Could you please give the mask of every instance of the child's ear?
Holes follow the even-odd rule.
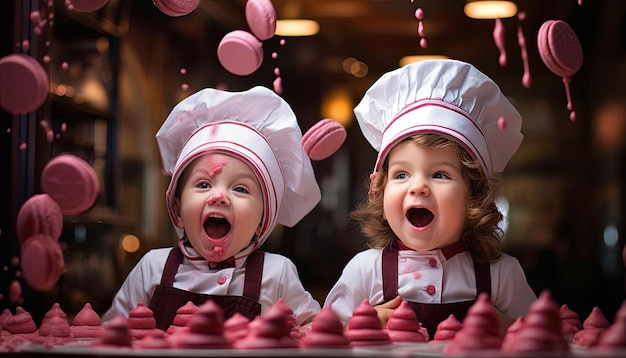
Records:
[[[176,222],[175,225],[180,228],[184,228],[184,223],[181,215],[180,214],[180,199],[176,197],[175,197],[173,202],[172,205],[172,209],[175,214],[176,218]]]

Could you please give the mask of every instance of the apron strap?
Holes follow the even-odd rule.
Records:
[[[258,303],[259,300],[263,274],[263,268],[265,253],[262,251],[255,250],[248,257],[246,261],[246,268],[244,285],[243,296],[251,299]]]
[[[177,272],[179,266],[182,262],[183,256],[178,246],[174,246],[171,250],[168,256],[162,275],[160,284],[164,286],[173,286],[174,279]]]
[[[384,249],[382,253],[382,264],[383,286],[384,303],[390,301],[398,295],[398,249],[394,246]]]

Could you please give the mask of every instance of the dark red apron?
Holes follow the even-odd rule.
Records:
[[[261,306],[259,302],[261,283],[263,272],[264,253],[260,251],[254,251],[247,259],[243,296],[226,296],[195,293],[173,287],[174,278],[183,259],[183,255],[177,245],[170,252],[165,265],[160,284],[156,288],[148,307],[153,311],[157,329],[166,330],[172,324],[177,310],[190,301],[199,306],[210,298],[224,310],[225,320],[237,312],[252,320],[261,313]]]
[[[442,321],[447,319],[452,313],[461,323],[465,317],[468,310],[476,299],[472,300],[442,304],[436,304],[413,302],[409,301],[410,305],[417,315],[418,319],[427,330],[431,340],[437,329],[437,325]],[[383,278],[383,286],[384,302],[390,301],[398,295],[398,247],[394,247],[383,250],[382,262]],[[474,260],[474,267],[477,290],[477,294],[484,292],[491,294],[491,284],[490,267],[489,263],[479,263]]]

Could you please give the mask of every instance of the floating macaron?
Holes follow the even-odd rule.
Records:
[[[223,37],[218,47],[217,54],[221,65],[228,71],[234,74],[242,76],[250,75],[260,67],[263,61],[263,54],[262,43],[252,34],[246,31],[240,30],[234,30]]]
[[[319,161],[328,158],[338,150],[344,142],[347,136],[347,133],[344,127],[337,121],[330,119],[322,119],[310,128],[304,135],[302,139],[302,146],[306,154],[313,160]]]
[[[51,159],[45,166],[42,172],[41,181],[42,191],[50,195],[59,205],[63,214],[68,215],[76,215],[84,212],[93,206],[100,191],[100,185],[97,175],[92,167],[84,159],[72,154],[61,154]]]
[[[107,4],[109,0],[71,0],[71,4],[74,11],[86,13],[97,11],[103,7]]]
[[[173,17],[177,17],[186,15],[190,13],[196,9],[200,5],[200,0],[153,0],[154,5],[165,14]]]
[[[50,86],[49,78],[47,73],[40,63],[28,55],[16,53],[5,56],[0,59],[0,107],[13,115],[26,114],[36,110],[44,103],[48,95]]]
[[[583,61],[583,54],[580,42],[576,34],[566,22],[559,20],[548,20],[542,24],[538,32],[537,40],[537,44],[540,56],[546,67],[556,75],[562,77],[565,88],[567,100],[567,108],[570,112],[570,121],[576,120],[576,114],[573,108],[570,92],[570,87],[571,77],[582,67]]]
[[[43,234],[38,234],[29,238],[22,243],[20,247],[22,276],[28,285],[32,288],[39,291],[46,291],[52,288],[59,278],[65,267],[65,263],[61,249],[57,241]]]
[[[273,37],[276,29],[276,12],[271,0],[248,0],[245,9],[246,19],[252,33],[261,41],[269,39]]]
[[[583,54],[581,45],[577,36],[570,26],[566,22],[559,20],[548,20],[541,25],[538,34],[537,43],[539,52],[542,60],[548,69],[558,76],[565,77],[573,76],[582,67],[583,61]]]
[[[16,230],[18,241],[21,244],[27,239],[37,234],[43,234],[54,240],[58,240],[61,235],[63,224],[63,216],[60,208],[54,199],[47,194],[37,194],[25,201],[18,212]]]

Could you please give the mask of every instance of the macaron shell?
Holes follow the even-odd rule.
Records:
[[[305,152],[312,160],[318,161],[328,158],[338,150],[344,142],[347,136],[345,128],[339,123],[330,119],[323,119],[317,123],[306,132],[302,139],[302,145]]]
[[[47,74],[41,64],[31,57],[23,54],[11,54],[0,58],[0,107],[15,115],[24,114],[31,112],[39,108],[46,100],[49,90],[49,79]]]
[[[49,194],[59,205],[63,214],[68,215],[74,215],[82,213],[93,206],[98,195],[100,186],[97,175],[91,166],[81,158],[71,154],[61,154],[48,162],[44,168],[42,174],[41,183],[43,192]]]
[[[21,207],[18,213],[16,229],[17,233],[17,237],[20,244],[30,237],[38,234],[42,234],[54,240],[58,241],[62,232],[63,222],[63,216],[59,205],[47,194],[37,194],[28,199]]]
[[[242,30],[235,30],[225,35],[219,44],[217,52],[219,61],[225,69],[234,74],[244,76],[251,74],[259,68],[263,60],[263,52],[261,42],[252,34]]]
[[[58,280],[65,266],[62,250],[56,241],[42,234],[39,234],[29,238],[21,244],[21,262],[22,276],[30,287],[39,291],[45,291],[50,289]]]
[[[563,76],[563,72],[553,59],[548,43],[547,35],[549,27],[556,21],[552,20],[548,20],[542,24],[538,32],[537,41],[538,48],[541,59],[549,70],[559,76]]]
[[[73,5],[73,9],[76,11],[85,13],[89,12],[93,12],[98,10],[105,6],[110,0],[71,0],[71,4]]]
[[[577,36],[571,27],[566,22],[559,20],[555,20],[547,31],[547,36],[548,46],[553,59],[560,68],[570,76],[574,75],[582,67],[583,59],[582,47]]]
[[[276,29],[276,14],[274,6],[270,0],[248,0],[245,9],[246,19],[252,33],[260,40],[266,40],[273,37]]]
[[[200,0],[153,0],[154,5],[158,8],[164,13],[170,16],[175,17],[186,15],[190,13],[196,9],[200,5]]]

